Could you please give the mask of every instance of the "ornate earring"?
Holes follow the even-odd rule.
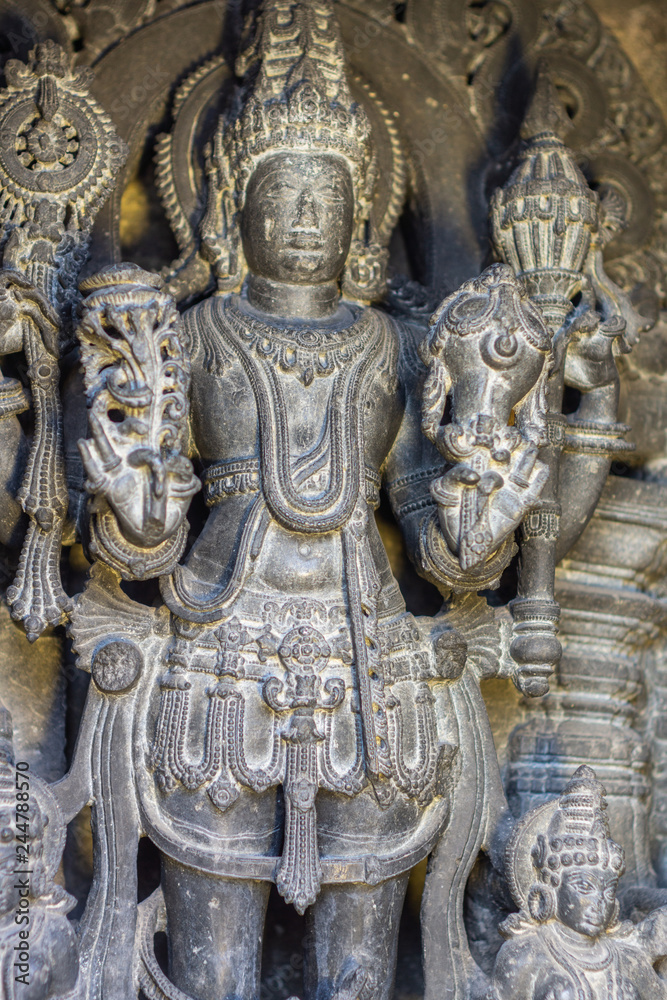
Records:
[[[531,888],[527,901],[529,913],[533,920],[539,923],[545,923],[556,915],[556,895],[552,887],[536,884]]]
[[[387,281],[386,276],[389,253],[387,248],[377,243],[366,243],[362,240],[353,240],[343,276],[342,287],[343,294],[346,298],[367,303],[379,300],[384,297],[387,289]]]
[[[220,293],[238,290],[242,284],[246,269],[233,189],[234,183],[231,179],[228,163],[223,149],[221,132],[218,128],[212,145],[206,148],[206,169],[208,184],[207,208],[200,227],[201,243],[201,254],[210,264]]]

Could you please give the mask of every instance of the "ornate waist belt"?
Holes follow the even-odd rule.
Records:
[[[226,498],[239,495],[256,493],[261,489],[260,464],[258,457],[215,463],[207,468],[204,474],[204,495],[206,504],[211,508]],[[381,478],[378,472],[366,465],[365,472],[365,499],[375,507],[379,504],[379,492],[381,484]]]

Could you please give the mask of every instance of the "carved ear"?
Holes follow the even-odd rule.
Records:
[[[549,886],[535,884],[530,890],[527,903],[529,912],[534,921],[539,923],[543,923],[553,918],[556,913],[556,895],[554,890]]]
[[[540,834],[537,838],[536,845],[532,848],[531,855],[534,867],[539,871],[544,867],[547,851],[547,843],[544,835]]]

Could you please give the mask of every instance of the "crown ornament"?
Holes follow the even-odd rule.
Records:
[[[582,765],[575,773],[561,795],[556,809],[549,823],[547,836],[538,835],[531,852],[534,867],[542,882],[555,886],[559,884],[561,873],[569,867],[588,867],[610,868],[620,874],[624,865],[624,853],[622,848],[611,839],[606,813],[606,799],[605,790],[590,767]]]
[[[239,289],[246,271],[238,230],[238,212],[243,210],[247,185],[260,160],[279,152],[333,153],[344,158],[350,166],[355,198],[355,231],[343,279],[343,292],[350,298],[367,303],[382,296],[386,289],[387,244],[391,226],[377,231],[372,220],[372,201],[378,171],[370,121],[362,105],[354,100],[348,83],[342,40],[331,0],[266,0],[255,19],[249,20],[235,71],[243,83],[235,113],[221,118],[206,154],[208,192],[207,207],[200,229],[202,255],[211,265],[220,293]],[[404,183],[404,161],[392,133],[396,169],[395,186],[402,194]],[[392,204],[391,219],[397,214]]]
[[[264,4],[254,25],[249,25],[246,42],[236,62],[236,72],[246,83],[246,95],[239,115],[224,131],[224,146],[241,201],[249,179],[258,161],[267,155],[281,151],[330,152],[343,156],[350,162],[359,207],[368,212],[375,179],[375,159],[371,139],[371,126],[365,111],[352,97],[348,84],[342,42],[331,0],[276,0]]]

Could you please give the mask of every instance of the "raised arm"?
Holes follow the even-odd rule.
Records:
[[[652,911],[649,916],[632,928],[630,934],[633,943],[640,948],[642,952],[648,959],[652,965],[667,957],[667,907],[661,907]]]
[[[627,352],[636,342],[642,322],[626,295],[607,278],[602,267],[602,251],[599,246],[591,252],[587,271],[595,285],[600,312],[592,308],[583,313],[570,339],[565,358],[564,383],[582,394],[576,412],[568,416],[559,473],[559,498],[561,502],[560,530],[556,550],[557,559],[563,558],[578,539],[596,507],[606,480],[613,457],[632,449],[632,445],[625,442],[624,435],[629,428],[617,422],[620,383],[615,354]]]
[[[90,550],[126,577],[142,579],[169,571],[178,559],[185,543],[187,526],[185,520],[191,498],[200,485],[187,456],[189,360],[180,319],[174,303],[157,276],[130,265],[113,266],[85,281],[82,288],[88,295],[83,304],[81,321],[78,331],[88,404],[90,437],[79,442],[89,492],[95,496]]]

